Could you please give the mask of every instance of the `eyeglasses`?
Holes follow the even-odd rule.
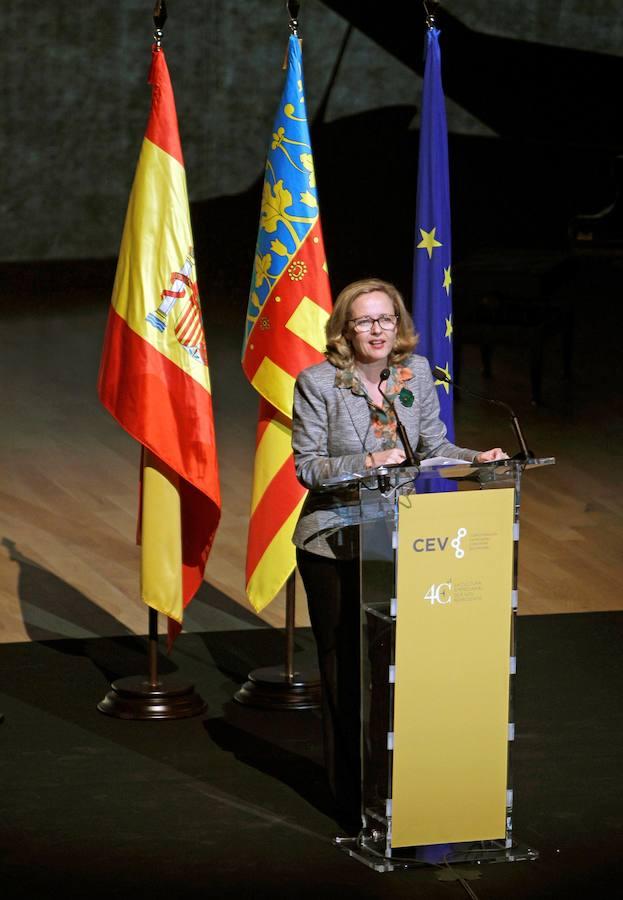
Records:
[[[384,314],[376,318],[368,317],[369,316],[349,320],[353,325],[353,329],[355,333],[366,333],[371,331],[374,324],[377,323],[383,331],[392,331],[396,329],[399,316],[397,315]]]

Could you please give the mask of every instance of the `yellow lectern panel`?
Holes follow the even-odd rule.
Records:
[[[505,836],[508,742],[509,663],[513,548],[513,489],[410,496],[400,500],[399,525],[394,742],[392,847],[501,838]]]

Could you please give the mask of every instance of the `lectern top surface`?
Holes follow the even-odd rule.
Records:
[[[393,484],[399,482],[430,480],[438,478],[445,478],[455,480],[468,479],[484,482],[508,480],[527,470],[555,464],[555,458],[551,457],[520,459],[507,459],[479,464],[473,464],[460,460],[437,457],[433,460],[423,460],[419,466],[414,467],[396,466],[382,467],[344,474],[327,480],[321,484],[321,490],[365,483],[370,486],[380,477],[390,478]]]

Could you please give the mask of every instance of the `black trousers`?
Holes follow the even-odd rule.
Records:
[[[297,564],[306,590],[311,624],[317,646],[322,695],[322,714],[325,761],[329,781],[336,803],[338,815],[346,824],[359,821],[361,798],[360,721],[360,619],[359,560],[335,560],[297,549]]]

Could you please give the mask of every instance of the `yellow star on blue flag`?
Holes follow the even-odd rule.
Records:
[[[432,259],[433,249],[435,248],[443,246],[441,242],[437,241],[435,237],[436,231],[436,227],[433,227],[430,232],[426,232],[422,227],[420,231],[422,239],[417,245],[417,249],[426,249],[429,259]]]

